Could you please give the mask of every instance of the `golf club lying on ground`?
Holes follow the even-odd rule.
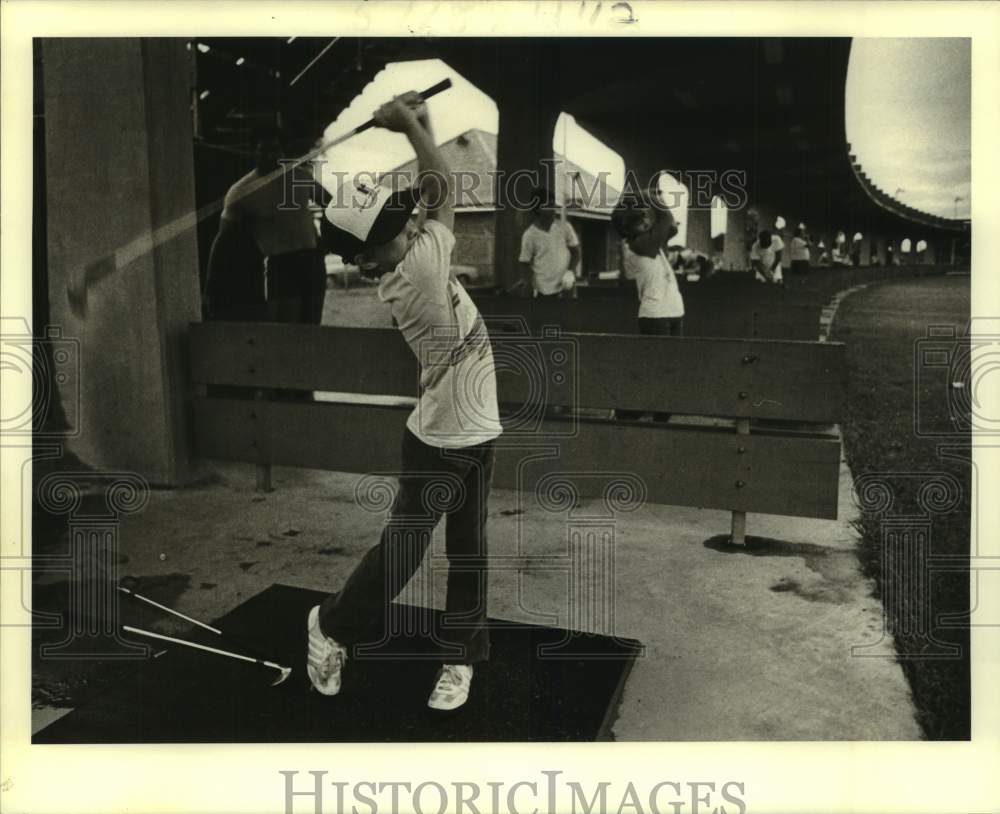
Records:
[[[156,633],[126,625],[122,625],[124,631],[192,648],[235,659],[258,664],[277,670],[280,674],[270,686],[276,686],[284,682],[291,675],[292,669],[269,661],[254,658],[240,654],[199,644],[185,640]]]
[[[66,294],[73,313],[79,318],[85,318],[87,314],[87,297],[90,286],[98,280],[121,270],[160,245],[194,228],[203,220],[221,211],[225,202],[223,197],[194,211],[183,215],[151,232],[143,235],[96,260],[70,269],[66,276]],[[266,183],[316,157],[325,151],[359,134],[375,127],[375,119],[370,119],[342,135],[322,144],[305,155],[293,161],[287,162],[264,178],[261,183]],[[452,81],[447,78],[423,91],[420,95],[424,101],[452,87]]]
[[[124,625],[123,629],[143,635],[238,659],[260,664],[278,670],[280,674],[278,678],[271,686],[275,686],[285,681],[292,671],[292,668],[285,667],[264,659],[255,658],[198,644],[181,639],[166,636]],[[118,586],[119,591],[136,599],[205,629],[225,639],[225,634],[219,629],[191,617],[122,586]]]

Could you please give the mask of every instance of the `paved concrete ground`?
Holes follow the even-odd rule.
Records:
[[[852,515],[849,478],[845,469],[840,522],[749,516],[749,533],[776,540],[753,551],[736,552],[704,545],[706,540],[728,530],[728,515],[724,512],[649,505],[615,519],[615,632],[646,643],[647,653],[632,670],[613,730],[619,740],[916,739],[920,737],[903,674],[893,659],[891,642],[881,639],[881,609],[858,570],[854,553],[855,535],[846,523]],[[275,581],[317,589],[337,589],[358,557],[376,540],[382,518],[359,507],[354,500],[357,475],[277,468],[274,493],[256,495],[252,466],[217,464],[215,482],[184,490],[154,492],[145,512],[126,521],[121,532],[124,575],[159,579],[175,593],[174,607],[198,618],[215,618]],[[584,625],[567,614],[567,572],[546,570],[544,558],[566,552],[567,513],[553,514],[509,491],[495,492],[489,528],[492,552],[503,567],[491,578],[490,616],[610,632],[597,620]],[[443,579],[429,576],[443,560],[443,539],[439,533],[428,561],[403,598],[442,606]],[[882,658],[852,658],[852,645],[875,645],[865,652]],[[576,517],[603,509],[593,500],[574,510]],[[166,620],[162,630],[177,632],[184,625]],[[40,711],[36,726],[52,714]]]
[[[749,515],[748,534],[764,539],[743,552],[706,542],[729,531],[729,515],[721,511],[650,505],[614,518],[614,630],[597,613],[585,618],[567,612],[569,581],[564,558],[570,524],[604,509],[596,500],[556,515],[517,493],[496,490],[491,502],[490,545],[496,568],[489,588],[491,617],[571,627],[638,638],[648,649],[629,677],[613,730],[619,740],[723,740],[920,739],[907,684],[882,626],[882,609],[857,566],[850,473],[842,465],[839,521]],[[210,477],[198,487],[154,492],[145,511],[122,525],[122,574],[156,580],[175,608],[199,618],[215,618],[274,582],[324,590],[338,588],[359,556],[377,539],[383,516],[363,510],[355,501],[356,475],[275,468],[273,494],[255,494],[252,466],[209,463]],[[366,287],[329,293],[324,323],[388,326],[387,310]],[[431,555],[402,599],[443,606],[443,581],[434,566],[443,563],[443,538],[439,531]],[[60,710],[35,709],[36,730]],[[184,625],[166,618],[162,632],[182,632]]]

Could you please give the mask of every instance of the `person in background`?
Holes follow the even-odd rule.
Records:
[[[663,201],[658,188],[651,188],[640,195],[637,204],[627,203],[618,206],[612,216],[612,224],[622,238],[623,272],[626,278],[635,280],[639,299],[638,320],[639,333],[645,335],[683,337],[684,302],[674,272],[665,252],[669,240],[677,234],[677,228],[673,215]],[[615,417],[621,419],[638,419],[642,413],[628,410],[615,410]],[[670,412],[654,412],[653,421],[664,422],[669,420]]]
[[[272,321],[320,324],[326,289],[326,274],[323,256],[318,249],[318,235],[310,205],[315,198],[318,185],[313,182],[312,169],[307,163],[285,173],[280,172],[282,159],[289,157],[286,134],[276,126],[265,126],[255,132],[255,167],[229,189],[226,195],[218,232],[210,252],[204,297],[210,314],[218,295],[215,281],[228,278],[241,241],[251,237],[264,257],[264,288],[266,293],[267,317]]]
[[[755,273],[755,280],[779,284],[783,284],[783,278],[781,264],[784,245],[780,237],[771,234],[770,230],[762,230],[751,248],[750,255],[751,265]]]
[[[522,235],[519,259],[524,273],[524,279],[530,279],[535,297],[557,297],[572,289],[580,259],[580,243],[571,225],[558,219],[553,197],[547,189],[537,189],[533,205],[533,220]]]
[[[666,250],[668,260],[675,273],[682,275],[689,281],[704,281],[710,278],[717,270],[717,265],[715,261],[704,253],[691,248],[677,245],[670,245]]]
[[[243,223],[226,223],[215,240],[209,258],[208,268],[202,295],[202,317],[207,321],[268,321],[263,259],[254,241],[252,231]],[[221,239],[226,244],[224,248],[216,251]]]
[[[837,233],[831,253],[831,265],[836,266],[847,267],[851,265],[851,260],[846,249],[846,235],[842,232]]]
[[[821,238],[817,245],[818,253],[818,257],[817,264],[820,266],[830,266],[830,256],[826,248],[825,243]]]
[[[791,243],[791,270],[794,275],[807,275],[810,265],[810,251],[811,243],[803,228],[799,227],[795,229]]]

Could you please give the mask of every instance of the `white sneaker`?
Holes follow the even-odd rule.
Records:
[[[320,693],[330,696],[336,695],[340,691],[342,667],[347,657],[347,649],[322,633],[319,624],[319,606],[315,606],[310,611],[307,624],[309,635],[307,673],[314,688]]]
[[[474,668],[470,665],[444,664],[438,674],[436,684],[428,700],[428,707],[438,710],[452,710],[461,706],[467,701]]]

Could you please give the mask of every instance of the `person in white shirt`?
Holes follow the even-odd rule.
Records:
[[[655,189],[646,192],[641,198],[637,207],[629,204],[620,205],[613,214],[612,222],[622,239],[623,276],[627,279],[635,281],[639,300],[638,319],[639,334],[683,337],[684,303],[673,268],[668,260],[664,250],[668,242],[678,231],[673,215],[659,197],[659,191]],[[615,417],[629,419],[639,418],[640,413],[617,409]],[[654,421],[669,421],[670,413],[659,412],[653,414]]]
[[[667,258],[671,266],[677,274],[685,276],[688,281],[705,281],[714,275],[717,269],[717,262],[702,252],[687,247],[676,245],[667,246]]]
[[[486,522],[494,456],[494,440],[501,434],[491,342],[481,315],[459,282],[450,273],[450,257],[454,244],[453,185],[448,182],[449,170],[434,140],[425,104],[413,91],[379,108],[373,117],[379,127],[406,134],[417,155],[422,185],[394,193],[383,186],[361,186],[332,197],[320,227],[329,250],[354,261],[365,275],[379,279],[378,297],[391,307],[393,319],[420,364],[419,400],[404,429],[400,486],[378,544],[368,551],[339,592],[311,610],[308,618],[309,648],[307,671],[313,686],[324,695],[335,695],[341,687],[341,672],[350,645],[385,639],[389,604],[417,571],[440,517],[447,513],[446,550],[450,565],[444,623],[438,635],[455,653],[445,658],[427,705],[435,710],[453,710],[467,701],[474,665],[488,659]],[[415,220],[410,215],[421,202],[427,202]],[[450,494],[445,502],[431,495]]]
[[[810,266],[810,248],[811,244],[803,228],[796,228],[791,241],[791,270],[793,274],[800,275],[804,275],[808,273]]]
[[[526,279],[530,279],[535,295],[539,297],[557,297],[573,287],[566,284],[573,279],[580,260],[580,243],[571,225],[556,218],[556,209],[550,193],[545,190],[537,190],[535,199],[533,221],[523,233],[519,258]]]
[[[755,273],[755,279],[762,282],[783,283],[781,264],[784,245],[780,237],[767,230],[762,230],[751,248],[750,257],[752,267]]]

